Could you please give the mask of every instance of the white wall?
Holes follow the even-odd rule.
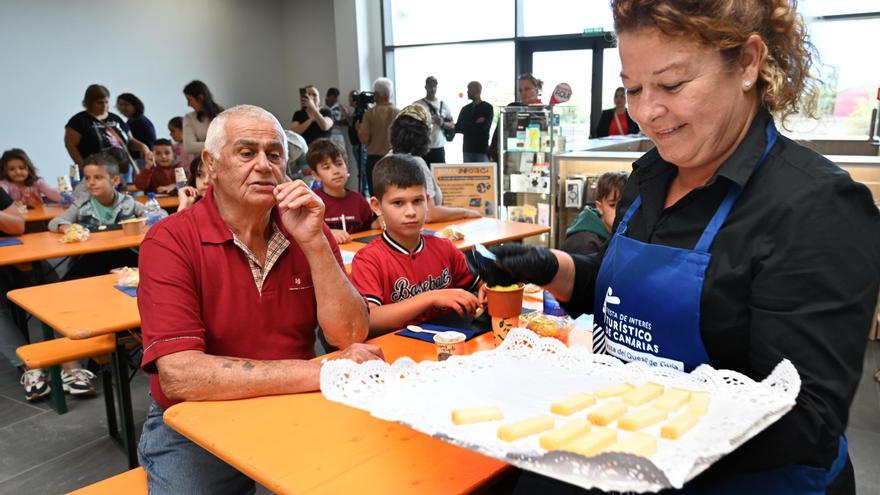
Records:
[[[155,0],[151,2],[123,2],[107,0],[1,0],[0,9],[0,107],[0,150],[16,147],[25,149],[52,185],[56,176],[65,174],[71,161],[62,143],[66,121],[80,110],[85,87],[93,83],[104,84],[111,92],[111,104],[119,93],[130,92],[144,100],[147,117],[155,124],[158,137],[168,137],[167,120],[189,111],[181,88],[192,79],[205,80],[219,103],[227,107],[242,103],[258,104],[274,113],[285,126],[299,105],[298,88],[310,83],[318,86],[323,96],[329,86],[337,86],[344,94],[353,89],[369,89],[373,79],[382,75],[380,1],[374,0]]]
[[[132,92],[145,102],[147,117],[152,120],[160,137],[168,137],[167,120],[188,111],[182,89],[187,82],[197,78],[206,81],[220,104],[250,103],[264,106],[286,121],[289,106],[285,96],[284,47],[282,41],[283,20],[279,18],[279,0],[240,1],[236,0],[157,0],[145,2],[42,0],[34,2],[23,0],[5,0],[0,7],[0,66],[4,68],[0,81],[0,148],[21,147],[29,153],[44,176],[54,185],[54,177],[65,173],[71,161],[63,145],[64,126],[69,118],[80,110],[84,91],[89,84],[101,83],[111,91],[111,103],[115,105],[115,96],[123,92]]]

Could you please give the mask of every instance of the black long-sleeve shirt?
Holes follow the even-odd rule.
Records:
[[[482,100],[479,104],[470,103],[461,108],[455,127],[456,132],[463,134],[463,152],[470,153],[486,153],[489,141],[489,133],[494,116],[494,110],[492,105]],[[480,123],[475,122],[481,118],[485,119]]]
[[[713,367],[736,370],[756,380],[763,380],[782,359],[789,359],[799,372],[803,385],[793,410],[698,478],[705,481],[732,474],[766,469],[794,463],[828,467],[837,454],[838,437],[845,431],[849,410],[860,376],[867,336],[877,300],[880,277],[880,215],[866,187],[853,181],[848,174],[830,161],[782,136],[758,170],[753,169],[767,142],[765,127],[771,116],[762,109],[755,118],[743,142],[706,185],[694,190],[665,210],[666,191],[677,170],[652,149],[636,162],[617,208],[618,221],[639,194],[643,204],[630,220],[627,235],[642,242],[692,249],[733,182],[745,187],[713,244],[701,298],[700,324],[702,337]],[[572,314],[593,313],[595,281],[603,251],[590,257],[574,256],[576,271],[572,301],[565,305]]]

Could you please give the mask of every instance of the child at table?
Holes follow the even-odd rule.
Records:
[[[179,202],[177,212],[182,211],[190,207],[205,196],[207,190],[210,184],[210,178],[201,160],[201,157],[197,157],[190,163],[190,175],[186,186],[178,190],[178,196]]]
[[[196,158],[192,154],[184,152],[183,145],[183,119],[179,115],[169,120],[168,125],[168,129],[173,143],[174,167],[181,166],[186,169],[190,169],[191,162]]]
[[[598,180],[595,207],[588,205],[581,211],[566,231],[566,238],[561,248],[564,251],[575,254],[588,255],[598,252],[611,236],[611,230],[615,220],[616,207],[627,179],[627,174],[623,172],[608,172],[601,175]]]
[[[43,196],[53,202],[60,203],[60,194],[58,190],[51,187],[38,175],[36,168],[26,152],[20,149],[14,148],[4,152],[0,158],[0,185],[14,201],[21,202],[31,208],[35,208],[43,204]]]
[[[148,158],[144,166],[137,175],[134,181],[135,186],[140,190],[147,192],[153,192],[163,194],[170,194],[176,190],[174,153],[172,143],[167,139],[162,138],[156,140],[153,145],[153,159]],[[189,171],[184,168],[187,178],[189,178]]]
[[[342,148],[331,139],[321,138],[312,142],[306,156],[307,163],[321,181],[321,186],[314,191],[322,199],[325,205],[324,218],[338,244],[343,244],[351,241],[350,234],[378,227],[378,222],[369,205],[360,193],[346,189],[345,184],[349,176],[348,168],[344,158],[345,154]]]
[[[376,165],[373,172],[374,195],[369,204],[384,226],[384,232],[356,254],[351,266],[351,279],[354,286],[367,301],[370,311],[370,336],[376,336],[402,328],[409,324],[417,324],[454,311],[463,316],[473,314],[479,303],[474,293],[481,284],[478,276],[471,272],[462,252],[446,239],[421,234],[427,212],[426,178],[416,159],[412,156],[395,154],[384,157]]]

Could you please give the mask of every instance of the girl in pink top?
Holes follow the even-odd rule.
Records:
[[[32,208],[42,205],[44,196],[53,202],[60,203],[61,198],[58,190],[52,188],[38,176],[36,168],[26,153],[20,149],[14,148],[4,152],[0,159],[0,186],[11,196],[14,201],[19,201]]]

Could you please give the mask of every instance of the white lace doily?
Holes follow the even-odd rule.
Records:
[[[348,360],[325,361],[321,373],[321,389],[327,399],[368,411],[377,418],[398,422],[429,435],[527,469],[586,488],[596,487],[605,490],[651,492],[670,487],[678,488],[792,409],[800,387],[800,379],[792,363],[784,359],[765,380],[759,383],[739,373],[703,365],[688,374],[635,362],[626,364],[610,356],[593,354],[581,349],[570,349],[556,339],[542,338],[526,329],[513,329],[499,348],[466,356],[453,356],[444,362],[426,361],[419,363],[404,357],[391,364],[375,360],[360,365]],[[642,430],[658,437],[658,451],[648,459],[623,453],[607,453],[588,458],[573,453],[549,452],[540,447],[537,435],[511,443],[497,439],[498,422],[456,426],[451,422],[451,410],[470,407],[499,406],[504,413],[504,423],[549,412],[550,403],[577,393],[591,391],[612,384],[627,382],[638,385],[648,381],[691,390],[708,390],[711,396],[708,414],[688,433],[676,441],[659,438],[659,425]],[[581,413],[570,417],[556,416],[558,427]]]

